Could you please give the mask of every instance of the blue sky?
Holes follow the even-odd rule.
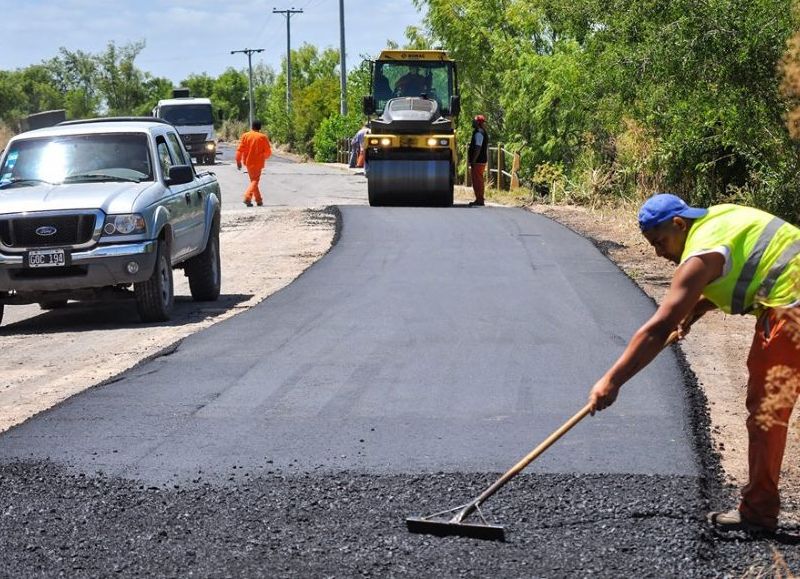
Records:
[[[0,69],[8,70],[25,67],[57,55],[59,47],[94,53],[101,52],[110,40],[120,45],[143,39],[147,45],[135,62],[142,70],[178,82],[189,74],[206,72],[215,77],[230,66],[240,69],[246,68],[247,60],[244,54],[231,55],[229,51],[250,48],[264,48],[265,52],[253,55],[253,63],[263,62],[278,70],[286,51],[286,22],[284,16],[272,13],[273,7],[281,10],[293,7],[305,11],[291,18],[292,48],[308,43],[321,47],[339,48],[339,0],[0,0]],[[389,39],[402,42],[406,26],[420,24],[422,17],[410,0],[345,0],[347,69],[360,62],[363,54],[376,55]]]

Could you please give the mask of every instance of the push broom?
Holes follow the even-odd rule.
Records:
[[[409,532],[439,536],[461,536],[488,540],[505,541],[504,526],[489,524],[481,512],[480,506],[508,482],[591,412],[591,404],[587,404],[527,455],[523,458],[472,501],[464,505],[422,517],[410,517],[405,520]],[[678,331],[673,331],[665,343],[664,348],[678,340]],[[476,512],[480,518],[480,522],[467,522],[466,518]]]

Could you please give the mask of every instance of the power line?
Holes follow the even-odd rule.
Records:
[[[258,49],[248,49],[236,50],[232,50],[230,54],[242,53],[247,55],[248,59],[249,81],[248,85],[249,99],[249,121],[251,127],[254,120],[253,95],[252,61],[252,54],[263,52],[264,48]]]
[[[263,25],[259,31],[254,42],[258,42],[264,34],[270,25],[271,22],[274,15],[270,13],[265,20]]]

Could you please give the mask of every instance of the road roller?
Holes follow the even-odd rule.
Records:
[[[423,205],[452,206],[457,158],[455,124],[460,108],[456,63],[444,51],[434,50],[417,51],[395,50],[383,50],[376,61],[370,61],[371,93],[363,98],[364,113],[369,117],[369,132],[365,138],[365,173],[367,177],[369,202],[371,206],[394,205]]]

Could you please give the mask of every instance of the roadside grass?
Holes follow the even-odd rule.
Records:
[[[249,128],[246,122],[232,119],[226,119],[221,123],[218,133],[219,140],[227,142],[237,141],[241,136]]]

